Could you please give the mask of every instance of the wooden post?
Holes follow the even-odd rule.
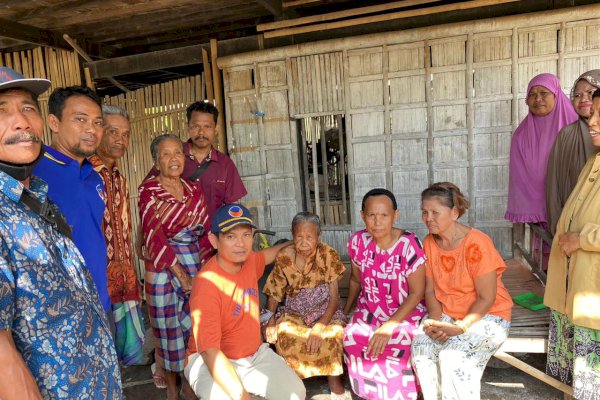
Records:
[[[322,164],[323,173],[324,195],[324,204],[325,208],[324,213],[325,221],[324,221],[326,225],[333,225],[333,220],[332,216],[330,200],[329,191],[329,173],[328,169],[326,137],[325,120],[326,117],[319,117],[320,123],[320,133]]]
[[[346,177],[345,154],[345,133],[343,127],[342,120],[342,116],[338,114],[336,117],[338,129],[338,136],[340,151],[340,160],[338,161],[340,165],[339,169],[340,173],[340,177],[342,190],[342,208],[343,206],[342,221],[340,221],[344,224],[349,224],[350,222],[348,210],[347,206],[346,191],[347,193],[346,184]]]
[[[86,86],[91,89],[91,90],[96,91],[96,88],[93,80],[91,76],[90,71],[88,67],[84,67],[84,73],[86,82]]]
[[[211,68],[208,59],[208,54],[206,49],[202,48],[202,54],[204,70],[204,74],[206,83],[206,96],[209,101],[214,104],[214,94],[212,81],[212,77]]]
[[[224,121],[223,93],[221,72],[218,67],[217,62],[218,52],[217,39],[210,39],[211,53],[211,59],[212,75],[214,86],[214,95],[216,106],[219,111],[218,123],[219,129],[218,142],[217,146],[220,151],[225,152],[227,151],[226,140],[226,129]]]

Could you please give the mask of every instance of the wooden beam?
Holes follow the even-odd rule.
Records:
[[[218,125],[220,128],[220,134],[217,139],[218,141],[218,149],[223,152],[227,152],[226,139],[226,125],[224,121],[224,111],[223,90],[221,74],[217,64],[218,54],[218,43],[216,39],[211,39],[210,41],[212,76],[214,85],[214,94],[216,106],[219,111],[218,121]]]
[[[352,17],[366,14],[382,12],[400,8],[422,5],[440,1],[438,0],[403,0],[383,4],[333,12],[325,14],[308,16],[304,17],[281,21],[259,24],[256,28],[259,32],[315,23]]]
[[[293,0],[291,1],[287,1],[283,2],[282,7],[285,8],[290,8],[297,7],[303,5],[315,3],[319,3],[323,0]]]
[[[278,17],[282,17],[284,13],[283,14],[283,10],[281,0],[255,0],[255,1],[266,9],[272,14]]]
[[[356,18],[348,20],[319,24],[310,25],[264,32],[265,39],[311,32],[327,30],[350,27],[365,24],[384,22],[393,20],[417,17],[440,13],[465,10],[470,9],[509,3],[518,2],[522,0],[475,0],[464,2],[411,10],[397,12],[386,14]]]
[[[187,65],[198,64],[202,64],[202,50],[205,45],[197,45],[165,50],[120,57],[106,60],[92,61],[88,61],[87,65],[94,79],[105,78],[114,76],[125,75],[148,71]]]
[[[204,69],[204,78],[206,86],[206,97],[208,101],[214,104],[214,95],[212,79],[212,73],[208,59],[208,54],[205,48],[202,48],[201,51],[203,61]]]
[[[71,50],[68,44],[62,39],[60,34],[49,30],[43,29],[28,25],[18,23],[0,18],[0,37],[8,38],[41,46],[67,50]]]
[[[78,54],[88,62],[92,61],[91,57],[80,47],[74,39],[70,38],[68,34],[63,34],[63,39],[69,43]],[[119,89],[125,92],[129,92],[130,90],[111,77],[106,78]]]

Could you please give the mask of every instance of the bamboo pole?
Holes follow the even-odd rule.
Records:
[[[219,128],[219,133],[217,137],[218,143],[217,147],[221,152],[226,152],[226,128],[224,122],[224,112],[222,79],[220,71],[217,64],[218,52],[217,39],[210,39],[211,55],[212,76],[214,85],[214,93],[216,106],[219,111],[218,121],[217,124]]]
[[[63,34],[64,40],[83,58],[88,62],[92,62],[93,61],[89,55],[79,46],[75,40],[71,38],[68,34]],[[129,92],[129,89],[128,89],[117,81],[112,77],[107,77],[107,81],[108,80],[114,85],[121,90],[125,92]]]
[[[90,71],[88,67],[84,67],[84,72],[86,84],[87,87],[94,91],[96,91],[96,88],[92,78],[91,75]]]
[[[269,23],[259,24],[256,28],[258,32],[267,31],[302,25],[305,25],[317,22],[322,22],[332,20],[337,20],[350,17],[392,10],[393,9],[409,7],[437,2],[438,0],[403,0],[401,1],[389,2],[383,4],[363,7],[317,15],[273,22]]]
[[[457,3],[413,10],[402,11],[386,14],[356,18],[348,20],[303,26],[276,30],[264,32],[264,38],[266,39],[305,33],[335,29],[350,27],[366,24],[390,21],[393,20],[410,18],[429,15],[439,13],[464,10],[483,7],[516,2],[521,0],[473,0],[468,2]]]

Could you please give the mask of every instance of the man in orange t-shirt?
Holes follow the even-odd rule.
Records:
[[[237,204],[227,204],[218,209],[213,216],[209,240],[218,253],[204,265],[194,281],[190,301],[192,324],[192,332],[187,352],[188,356],[184,373],[196,395],[205,400],[251,400],[250,393],[274,400],[305,400],[306,392],[303,383],[290,367],[260,339],[258,280],[264,272],[266,263],[272,263],[278,251],[292,242],[287,242],[259,252],[252,251],[254,225],[249,212],[244,206]]]

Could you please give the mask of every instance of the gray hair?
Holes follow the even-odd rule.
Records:
[[[129,115],[127,111],[121,107],[114,105],[107,104],[103,104],[102,107],[102,112],[103,116],[112,115],[119,115],[129,120]]]
[[[179,137],[173,134],[161,134],[153,139],[150,146],[150,150],[152,158],[155,162],[159,160],[157,159],[158,155],[158,147],[163,141],[168,140],[172,140],[177,141],[181,146],[183,150],[183,143]]]
[[[296,214],[292,221],[292,225],[291,229],[292,233],[298,225],[302,223],[310,223],[316,226],[319,234],[321,233],[320,218],[319,216],[310,212],[304,212],[304,211]]]

